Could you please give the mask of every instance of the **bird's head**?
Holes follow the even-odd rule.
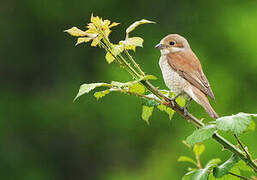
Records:
[[[169,54],[167,53],[172,53],[184,50],[190,48],[190,47],[186,39],[183,37],[177,34],[170,34],[166,36],[160,41],[161,42],[154,47],[158,49],[161,51],[162,55]]]

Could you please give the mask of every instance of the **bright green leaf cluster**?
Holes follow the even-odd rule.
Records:
[[[186,142],[192,146],[196,143],[201,142],[212,137],[212,136],[216,130],[229,131],[230,131],[237,135],[242,133],[246,131],[247,130],[254,129],[255,125],[254,121],[252,120],[257,116],[256,114],[252,114],[242,113],[242,112],[235,115],[221,117],[216,120],[213,124],[205,126],[193,132],[186,140]]]
[[[104,20],[98,16],[94,17],[92,13],[91,17],[91,21],[87,26],[88,29],[85,31],[78,29],[80,28],[74,27],[64,31],[65,32],[66,32],[73,36],[78,37],[76,45],[87,42],[92,41],[91,46],[98,46],[103,37],[100,34],[100,32],[104,33],[107,39],[111,32],[110,28],[111,28],[120,24],[115,22],[112,23],[108,20]]]
[[[193,164],[197,168],[188,168],[189,172],[184,175],[182,179],[183,180],[213,180],[217,179],[222,180],[234,180],[236,176],[233,176],[229,173],[233,173],[237,175],[241,175],[250,177],[255,175],[255,172],[248,166],[242,161],[239,161],[240,159],[237,155],[233,154],[228,160],[223,163],[219,165],[218,165],[221,161],[219,158],[213,159],[206,163],[205,167],[201,168],[199,167],[201,154],[204,152],[205,148],[206,147],[202,144],[198,144],[200,143],[195,144],[193,148],[190,146],[185,142],[183,142],[186,146],[193,150],[194,154],[195,154],[196,160],[193,160],[192,158],[185,156],[180,156],[178,160],[180,162],[188,162]]]

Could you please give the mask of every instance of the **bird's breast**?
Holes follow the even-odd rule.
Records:
[[[176,71],[172,69],[170,65],[169,65],[165,55],[162,55],[160,58],[159,63],[166,86],[172,91],[176,93],[174,94],[179,94],[184,92],[186,88],[187,88],[190,86],[189,82],[188,82],[177,73]]]

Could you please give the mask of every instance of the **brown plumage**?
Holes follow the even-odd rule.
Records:
[[[208,100],[207,96],[210,96],[213,100],[215,98],[209,83],[206,77],[203,72],[200,62],[197,57],[191,49],[186,39],[179,35],[175,34],[171,34],[162,39],[160,43],[156,47],[161,50],[162,55],[160,59],[160,65],[166,85],[177,94],[186,94],[192,98],[198,103],[203,106],[210,116],[214,118],[218,118],[218,116],[211,106]]]

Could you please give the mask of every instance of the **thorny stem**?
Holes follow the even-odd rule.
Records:
[[[129,53],[125,48],[125,52],[126,54],[129,58],[133,64],[138,70],[140,73],[140,74],[144,76],[145,74],[140,67],[135,61],[133,57],[129,54]]]
[[[198,128],[205,126],[205,124],[201,121],[189,113],[184,114],[184,109],[177,104],[176,102],[172,103],[171,104],[171,99],[167,97],[163,94],[154,86],[148,81],[142,80],[141,82],[146,88],[148,90],[158,97],[161,101],[165,99],[165,105],[171,108],[178,113],[187,120],[191,122],[193,124]],[[257,166],[251,158],[250,158],[246,155],[239,149],[232,144],[216,132],[216,133],[213,134],[212,138],[215,140],[224,147],[224,148],[237,155],[249,166],[256,172],[257,172]],[[120,62],[121,60],[125,65],[125,69],[131,74],[133,78],[137,79],[141,78],[141,77],[131,65],[125,60],[121,54],[120,53],[117,57],[112,53],[111,53],[112,55],[116,60]],[[112,45],[109,40],[105,37],[104,33],[100,30],[99,31],[100,33],[103,38],[104,42],[107,46],[106,50],[110,53],[112,49]],[[128,55],[129,59],[133,62],[131,58],[130,59],[130,55]]]
[[[251,157],[243,145],[239,138],[235,133],[234,136],[239,144],[241,148],[242,148],[246,155],[248,159],[251,159]]]

